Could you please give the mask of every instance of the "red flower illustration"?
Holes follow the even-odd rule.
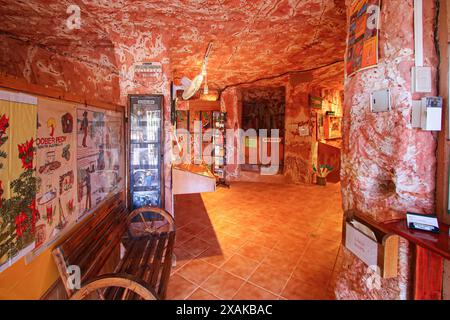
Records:
[[[23,144],[18,145],[19,155],[20,159],[22,160],[22,164],[24,169],[33,169],[33,155],[34,149],[33,145],[34,141],[32,138],[31,140],[26,142]]]
[[[23,212],[20,213],[20,214],[16,216],[15,220],[16,228],[16,233],[18,238],[22,237],[24,231],[25,232],[27,228],[28,227],[26,222],[27,218],[26,214]]]
[[[28,207],[30,210],[31,208],[32,213],[31,226],[31,231],[34,235],[35,229],[36,221],[40,219],[40,214],[36,206],[36,201],[34,198],[32,202]]]
[[[9,126],[9,120],[6,116],[5,113],[0,119],[0,139],[6,132],[6,130]]]

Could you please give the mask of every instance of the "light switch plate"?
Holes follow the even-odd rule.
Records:
[[[391,110],[391,98],[390,89],[383,89],[385,90],[376,91],[371,94],[371,111],[375,113],[383,112],[387,112]]]
[[[303,125],[305,126],[301,126],[298,128],[299,134],[302,137],[309,136],[310,134],[309,126],[307,125]]]

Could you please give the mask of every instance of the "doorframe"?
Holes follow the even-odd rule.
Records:
[[[450,82],[449,78],[450,74],[449,54],[450,48],[449,40],[450,26],[450,0],[440,0],[439,32],[438,37],[439,41],[440,59],[440,67],[438,71],[440,80],[439,82],[438,95],[442,96],[444,100],[443,117],[443,123],[442,130],[438,135],[437,162],[436,189],[436,212],[441,222],[450,224],[449,203],[449,176],[450,154],[450,132],[449,128],[450,118],[450,99],[449,101]]]

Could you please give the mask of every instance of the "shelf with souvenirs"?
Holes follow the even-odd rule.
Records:
[[[214,131],[213,140],[213,163],[212,168],[213,172],[217,179],[217,186],[224,186],[229,188],[229,185],[226,181],[226,133],[225,126],[227,114],[223,112],[215,111],[213,113],[213,127]]]

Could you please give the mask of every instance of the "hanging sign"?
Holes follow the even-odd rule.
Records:
[[[161,62],[143,62],[145,63],[135,64],[134,69],[134,74],[136,79],[160,81],[162,79],[163,67]]]

